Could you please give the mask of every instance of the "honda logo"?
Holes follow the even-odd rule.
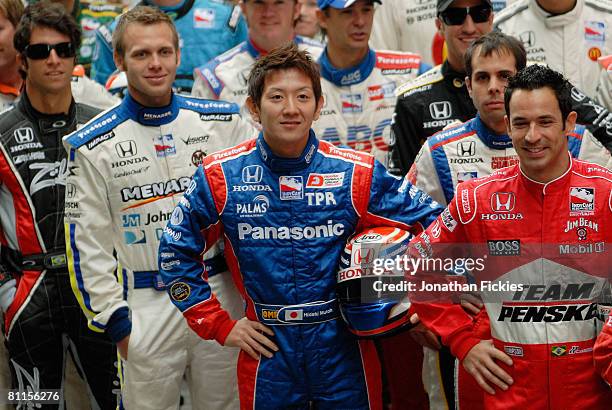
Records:
[[[360,265],[364,264],[367,265],[373,263],[374,249],[370,248],[365,249],[359,246],[353,253],[353,265]]]
[[[242,180],[244,183],[253,184],[261,182],[263,174],[263,170],[261,166],[257,165],[251,165],[243,168],[242,173]]]
[[[450,102],[446,101],[439,102],[434,102],[429,105],[430,114],[433,119],[438,120],[446,119],[450,118],[452,114],[452,110]]]
[[[14,131],[14,135],[15,141],[19,144],[28,143],[33,141],[34,140],[34,136],[33,129],[28,127],[29,128],[19,128]]]
[[[491,207],[494,212],[510,212],[514,209],[515,205],[515,197],[514,193],[510,192],[495,192],[491,197]]]
[[[461,141],[457,146],[457,155],[463,157],[470,156],[474,156],[476,151],[475,145],[475,141]]]
[[[522,42],[525,48],[529,48],[535,46],[535,33],[532,31],[526,31],[522,33],[519,36],[520,41]]]
[[[582,92],[575,87],[574,86],[571,90],[571,96],[575,101],[579,102],[585,99],[586,97]]]
[[[135,156],[137,153],[137,149],[135,141],[131,140],[123,141],[115,144],[115,148],[118,156],[121,158],[127,158]]]
[[[66,186],[65,190],[65,194],[68,199],[71,199],[75,197],[76,193],[76,187],[75,185],[71,183],[67,183]]]

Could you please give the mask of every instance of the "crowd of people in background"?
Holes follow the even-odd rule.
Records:
[[[612,404],[612,321],[605,326],[607,308],[600,307],[595,326],[568,325],[557,338],[532,337],[545,349],[576,346],[582,356],[556,372],[581,372],[576,395],[564,394],[563,381],[546,377],[549,352],[537,350],[521,329],[502,330],[489,316],[494,309],[481,301],[461,302],[460,311],[417,304],[404,331],[371,340],[358,339],[344,327],[333,293],[340,254],[349,235],[371,226],[394,226],[414,233],[417,243],[510,239],[502,231],[464,227],[472,211],[488,201],[473,184],[492,174],[553,184],[571,168],[573,191],[598,180],[591,214],[576,211],[580,244],[595,239],[612,247],[612,205],[605,207],[604,195],[612,201],[612,0],[182,0],[98,1],[0,0],[0,305],[4,343],[0,387],[18,392],[60,390],[60,397],[42,408],[103,409],[177,409],[189,394],[192,409],[276,408],[429,409],[532,408],[609,408]],[[320,323],[301,317],[290,327],[278,314],[327,310]],[[540,194],[540,187],[504,186],[497,177],[491,186],[526,196]],[[73,387],[64,374],[69,359],[84,383]],[[292,243],[309,228],[322,231],[325,239]],[[529,234],[524,241],[570,241],[566,237]],[[289,227],[291,244],[274,241],[284,225]],[[16,408],[32,408],[35,399],[21,396]],[[612,265],[603,263],[597,276],[610,277]],[[72,387],[89,400],[65,398]],[[546,162],[547,172],[533,164],[534,156]],[[569,361],[576,350],[558,355]],[[541,141],[530,137],[543,128]],[[599,351],[592,349],[600,331]],[[441,322],[454,317],[456,327]]]

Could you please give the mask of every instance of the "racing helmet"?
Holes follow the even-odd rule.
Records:
[[[405,281],[405,273],[395,261],[407,253],[409,241],[413,236],[408,232],[394,227],[376,227],[364,231],[353,236],[348,242],[341,256],[337,279],[337,294],[341,315],[351,332],[360,337],[378,337],[391,334],[410,324],[408,312],[410,305],[406,290],[402,286]]]

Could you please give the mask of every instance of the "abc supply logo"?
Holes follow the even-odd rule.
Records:
[[[594,211],[594,201],[595,189],[590,187],[571,187],[570,194],[570,212],[590,212]]]

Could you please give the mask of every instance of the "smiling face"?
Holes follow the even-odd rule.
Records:
[[[374,14],[374,6],[371,0],[358,0],[350,6],[344,9],[338,9],[331,7],[317,13],[319,17],[321,26],[327,30],[328,43],[336,48],[358,51],[368,47],[368,43],[372,29]]]
[[[520,160],[521,169],[528,177],[539,182],[548,182],[563,174],[567,169],[569,165],[567,133],[573,130],[576,122],[576,113],[572,111],[564,122],[555,92],[548,87],[531,90],[518,89],[513,92],[509,105],[510,116],[506,118],[507,129]]]
[[[313,120],[318,119],[323,100],[316,101],[311,79],[296,67],[284,70],[273,70],[266,75],[263,93],[258,107],[249,96],[247,102],[248,106],[255,120],[261,123],[265,140],[275,154],[284,157],[299,157],[306,145]]]
[[[458,70],[462,70],[464,65],[463,58],[469,45],[475,40],[483,35],[492,31],[493,13],[490,14],[488,21],[481,23],[475,23],[469,14],[461,25],[448,25],[444,23],[438,17],[436,20],[436,25],[439,31],[443,36],[447,46],[448,60],[453,67]],[[454,8],[460,8],[471,7],[483,4],[482,0],[456,0],[450,6]]]
[[[128,89],[132,97],[144,106],[157,107],[169,104],[177,68],[180,63],[180,51],[175,48],[173,32],[168,24],[162,23],[148,24],[132,23],[126,29],[123,39],[124,56],[115,53],[114,57],[117,67],[126,72],[128,83]]]
[[[241,3],[241,8],[249,27],[249,35],[257,45],[267,51],[269,51],[287,42],[292,40],[295,34],[294,27],[294,21],[298,18],[300,11],[300,6],[297,0],[246,0]]]
[[[70,89],[71,80],[75,62],[75,57],[60,58],[55,50],[51,50],[47,58],[39,59],[26,58],[25,65],[22,61],[22,67],[27,74],[26,81],[26,89],[32,90],[35,89],[42,94],[58,94]],[[54,44],[70,42],[70,37],[55,30],[44,26],[37,26],[32,29],[29,44]]]
[[[472,66],[473,72],[471,77],[466,80],[467,87],[475,107],[479,113],[483,122],[492,130],[499,134],[505,133],[506,129],[504,121],[505,112],[504,99],[504,92],[508,83],[508,79],[516,73],[516,61],[513,55],[509,52],[503,49],[488,56],[482,56],[477,48],[472,59]]]

